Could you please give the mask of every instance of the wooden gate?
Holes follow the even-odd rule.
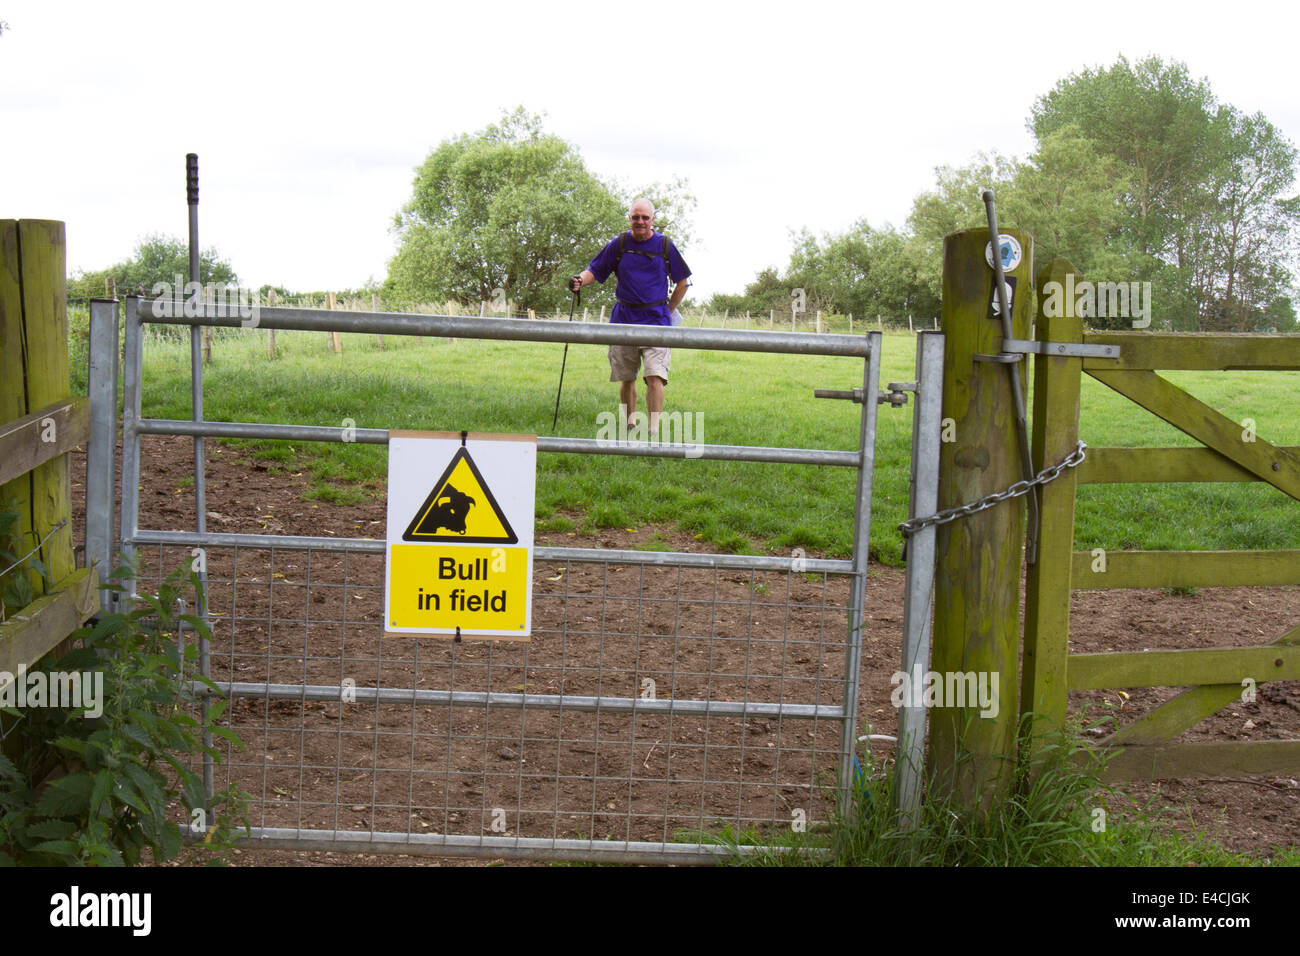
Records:
[[[1034,713],[1035,730],[1063,725],[1068,691],[1165,686],[1189,688],[1103,742],[1114,748],[1106,775],[1111,780],[1293,772],[1300,767],[1300,740],[1173,743],[1175,737],[1263,682],[1300,679],[1300,623],[1263,646],[1117,653],[1068,653],[1071,589],[1300,585],[1300,551],[1106,551],[1102,573],[1096,573],[1097,554],[1074,551],[1075,484],[1264,481],[1300,500],[1300,448],[1275,446],[1159,375],[1158,370],[1300,370],[1300,335],[1167,334],[1143,332],[1082,333],[1078,317],[1038,315],[1037,339],[1048,342],[1120,345],[1119,360],[1038,355],[1035,367],[1033,454],[1037,465],[1059,461],[1077,446],[1081,377],[1086,373],[1201,443],[1201,448],[1089,448],[1086,462],[1042,488],[1038,561],[1028,569],[1021,698],[1023,711]],[[1048,281],[1063,282],[1074,267],[1058,258],[1038,275],[1040,304]]]

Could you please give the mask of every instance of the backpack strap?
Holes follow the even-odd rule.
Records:
[[[644,250],[629,250],[635,254],[643,255],[653,258],[662,258],[664,265],[666,282],[671,281],[669,259],[669,254],[670,241],[666,234],[661,234],[662,242],[661,251],[657,253]],[[618,266],[626,249],[629,233],[625,231],[619,238],[619,247],[615,257],[612,273],[618,278]],[[661,301],[652,303],[636,303],[621,299],[616,300],[621,303],[632,308],[640,308],[666,305],[671,301],[669,297]]]
[[[619,245],[615,256],[612,273],[617,280],[618,275],[618,267],[626,247],[628,233],[626,231],[619,236]]]

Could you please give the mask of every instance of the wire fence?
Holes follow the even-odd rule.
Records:
[[[456,642],[383,636],[383,555],[214,547],[208,551],[211,678],[233,698],[226,720],[246,749],[224,744],[216,786],[234,783],[253,797],[248,821],[268,834],[286,830],[286,845],[309,849],[303,830],[402,845],[402,852],[421,852],[420,834],[500,857],[510,849],[482,837],[512,839],[523,851],[572,839],[672,845],[745,834],[765,838],[825,822],[832,813],[843,724],[835,715],[849,686],[845,671],[849,576],[540,560],[534,568],[534,631],[531,643]],[[172,567],[191,560],[189,549],[141,548],[141,582],[158,583]],[[562,697],[568,706],[540,708],[525,695]],[[687,701],[710,702],[708,712],[691,713]]]

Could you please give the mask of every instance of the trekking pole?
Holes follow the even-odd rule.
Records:
[[[567,362],[567,355],[568,343],[566,341],[563,356],[561,373],[553,418],[552,431],[554,433],[558,419],[558,412],[562,390],[564,373]],[[573,292],[574,296],[569,319],[570,323],[573,319],[574,313],[580,297],[580,289]]]

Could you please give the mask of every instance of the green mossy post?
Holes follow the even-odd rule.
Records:
[[[69,390],[65,263],[65,231],[63,222],[39,220],[0,220],[0,424],[8,423],[67,398]],[[16,554],[23,555],[63,520],[70,519],[68,463],[62,454],[37,466],[30,474],[20,476],[0,487],[0,498],[15,502],[22,516],[14,528]],[[46,541],[39,554],[56,585],[75,570],[70,522]],[[35,596],[47,593],[40,575],[32,572],[31,580]]]
[[[1053,482],[1041,488],[1037,560],[1027,573],[1021,704],[1024,714],[1032,714],[1029,736],[1065,731],[1066,703],[1066,677],[1072,581],[1076,471],[1069,468]],[[1057,463],[1075,450],[1077,444],[1082,370],[1082,358],[1038,354],[1035,358],[1032,455],[1036,469]],[[1040,311],[1036,323],[1037,340],[1074,344],[1082,341],[1081,321],[1069,307],[1062,316],[1049,316]],[[1069,273],[1078,281],[1084,278],[1067,259],[1056,258],[1037,275],[1040,310],[1046,298],[1045,286],[1050,281],[1065,287]]]
[[[1017,499],[938,527],[935,605],[931,669],[941,675],[971,672],[997,682],[996,713],[983,718],[977,700],[962,707],[932,706],[928,765],[932,787],[951,791],[967,806],[986,805],[1008,789],[1017,743],[1020,620],[1019,605],[1024,527],[1023,500]],[[942,327],[946,337],[943,418],[952,420],[954,441],[941,444],[938,508],[944,509],[972,502],[1023,479],[1015,409],[1006,365],[975,360],[975,354],[999,354],[1003,338],[1000,320],[989,317],[994,291],[994,273],[985,260],[988,230],[971,229],[946,236],[944,249]],[[1022,262],[1006,276],[1017,283],[1011,309],[1014,336],[1029,338],[1033,280],[1032,237],[1018,230],[1002,229],[1022,244]],[[1025,362],[1016,365],[1023,382]]]

